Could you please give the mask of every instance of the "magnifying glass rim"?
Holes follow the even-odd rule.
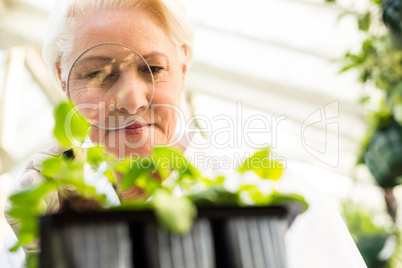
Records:
[[[97,126],[89,122],[91,126],[91,127],[108,130],[115,130],[122,129],[138,121],[147,111],[150,107],[153,99],[155,87],[153,74],[150,67],[148,63],[143,57],[143,56],[134,49],[126,45],[120,43],[110,42],[104,42],[106,43],[101,43],[93,46],[87,49],[78,56],[75,60],[69,71],[68,77],[67,80],[67,95],[70,102],[74,105],[73,101],[71,99],[69,90],[70,84],[70,78],[72,71],[74,67],[78,61],[85,53],[94,48],[105,45],[119,45],[127,48],[135,52],[146,64],[151,75],[152,81],[152,92],[150,100],[148,105],[144,112],[135,120],[132,122],[126,125],[119,127],[115,128],[111,128],[107,127]],[[85,120],[89,121],[80,115],[80,113],[75,113],[79,116]]]

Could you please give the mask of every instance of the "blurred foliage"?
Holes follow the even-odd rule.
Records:
[[[389,216],[385,213],[379,214],[357,206],[355,205],[344,205],[342,212],[347,224],[349,230],[354,240],[357,241],[362,237],[367,236],[376,237],[374,236],[388,235],[392,233],[392,222]]]
[[[238,169],[239,173],[243,173],[247,171],[252,171],[260,177],[264,179],[278,180],[282,176],[283,170],[283,165],[279,162],[275,160],[270,159],[269,156],[270,152],[270,148],[267,148],[255,153],[252,157],[245,160],[242,164]]]
[[[392,117],[386,104],[384,99],[380,99],[379,101],[377,110],[370,112],[367,116],[367,120],[369,124],[364,137],[361,142],[361,148],[357,159],[357,163],[360,164],[364,163],[364,156],[372,139],[372,138],[377,131],[382,129],[389,125],[390,123],[394,121]]]
[[[396,235],[399,239],[398,243],[395,249],[394,253],[389,261],[389,268],[402,268],[402,230],[397,230]]]
[[[402,52],[393,40],[392,36],[386,31],[383,33],[377,34],[369,33],[370,25],[359,25],[359,29],[365,32],[367,37],[363,43],[360,51],[356,53],[347,52],[345,56],[345,67],[340,71],[343,72],[352,69],[357,69],[359,72],[359,78],[362,83],[365,83],[372,80],[378,89],[388,92],[392,91],[392,88],[401,80],[402,74]]]
[[[356,11],[353,7],[355,3],[350,0],[350,8],[340,4],[335,0],[324,0],[329,4],[335,6],[344,11],[340,18],[346,15],[354,16],[359,30],[359,36],[362,41],[359,48],[348,51],[342,59],[343,67],[339,72],[354,71],[358,73],[359,80],[363,85],[361,104],[367,116],[368,129],[362,143],[358,159],[358,164],[362,163],[375,135],[385,129],[392,124],[402,125],[402,0],[367,0],[367,11]],[[402,268],[402,239],[398,224],[378,224],[378,215],[360,208],[344,206],[344,214],[348,227],[353,236],[369,267],[383,267]],[[378,259],[375,251],[380,250],[385,241],[385,237],[395,234],[399,241],[393,255],[388,262]]]
[[[362,207],[355,205],[348,204],[343,206],[343,216],[350,232],[365,261],[369,268],[399,268],[402,263],[398,261],[398,249],[399,251],[402,244],[400,235],[394,231],[393,223],[389,215],[385,213],[374,212]],[[380,253],[386,244],[387,239],[397,239],[397,243],[396,247],[390,246],[392,247],[387,249],[390,250],[385,258]]]

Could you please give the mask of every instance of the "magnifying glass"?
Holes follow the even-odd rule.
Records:
[[[89,122],[92,127],[112,130],[124,128],[140,120],[149,108],[151,104],[154,92],[154,79],[151,68],[143,57],[135,50],[125,45],[116,43],[103,43],[92,47],[83,52],[75,61],[72,66],[69,73],[67,83],[67,91],[68,97],[77,111],[79,115]],[[147,107],[139,105],[144,103],[145,99],[147,103]]]

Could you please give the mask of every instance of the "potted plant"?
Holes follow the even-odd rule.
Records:
[[[151,156],[132,159],[117,160],[99,146],[83,150],[73,146],[69,133],[82,142],[88,134],[89,124],[78,115],[69,117],[72,106],[68,103],[62,103],[55,111],[56,121],[54,135],[67,152],[61,156],[51,157],[43,162],[41,173],[45,179],[42,183],[32,186],[12,195],[10,199],[13,205],[8,214],[20,222],[19,242],[13,249],[23,246],[41,245],[40,267],[169,267],[183,266],[206,267],[244,267],[244,263],[255,266],[276,267],[285,265],[285,258],[283,237],[287,228],[297,214],[307,209],[307,204],[302,196],[294,194],[283,194],[276,191],[263,192],[255,185],[243,184],[233,191],[226,190],[225,184],[230,177],[205,178],[177,149],[165,147],[155,147]],[[247,172],[275,184],[281,178],[283,167],[281,163],[270,158],[270,151],[268,147],[245,160],[238,170],[238,176]],[[120,199],[120,205],[109,205],[105,196],[85,180],[89,175],[105,179],[111,183]],[[58,192],[62,213],[45,216],[47,196]],[[120,196],[129,189],[141,189],[142,194],[134,199],[126,200]],[[37,267],[39,262],[37,256],[30,256],[29,267]],[[70,120],[71,129],[66,131],[66,118]],[[84,204],[87,209],[76,208]],[[250,239],[261,243],[249,243]]]

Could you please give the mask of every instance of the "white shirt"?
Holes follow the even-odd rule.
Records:
[[[291,163],[288,163],[287,167],[279,181],[279,191],[286,193],[296,193],[302,195],[308,203],[309,207],[307,211],[297,217],[287,232],[285,239],[287,255],[287,268],[356,268],[367,267],[348,230],[338,212],[330,203],[329,199],[315,187],[297,170],[292,169]],[[210,148],[200,149],[194,149],[201,144],[205,144],[205,141],[199,133],[195,133],[186,149],[185,154],[186,158],[193,162],[197,169],[212,177],[222,173],[227,179],[231,176],[236,176],[234,170],[221,170],[201,161],[203,155],[206,159],[210,159],[216,155],[216,151]]]

